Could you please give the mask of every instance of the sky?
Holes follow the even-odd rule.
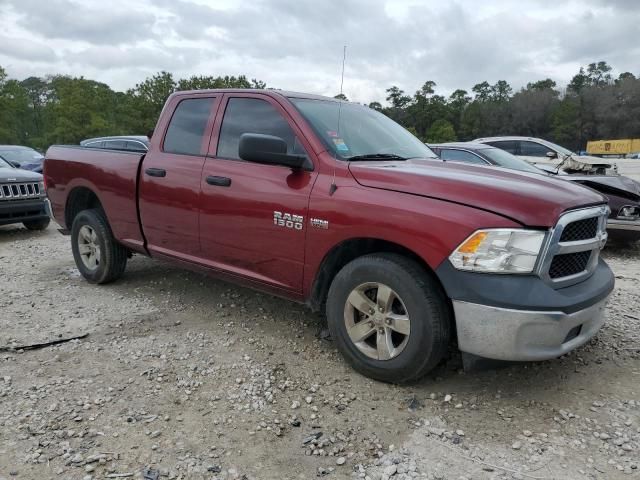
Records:
[[[428,79],[437,82],[436,92],[445,95],[460,87],[468,90],[481,81],[507,80],[516,90],[530,82],[549,77],[564,87],[582,65],[605,59],[617,73],[628,71],[640,76],[640,0],[420,0],[127,0],[0,0],[0,64],[12,78],[61,74],[85,77],[106,83],[116,90],[125,90],[161,70],[171,71],[176,78],[198,75],[244,75],[264,81],[271,87],[333,96],[340,91],[343,45],[347,45],[344,92],[350,100],[361,102],[385,101],[385,89],[395,84],[411,95]]]

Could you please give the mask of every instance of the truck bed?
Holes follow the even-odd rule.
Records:
[[[65,216],[66,202],[74,195],[81,195],[88,189],[95,193],[106,214],[115,237],[122,243],[137,251],[144,251],[144,242],[138,219],[137,194],[137,183],[140,165],[145,154],[141,153],[115,150],[99,149],[80,146],[70,146],[54,145],[47,150],[44,171],[48,196],[51,202],[53,216],[60,225],[70,231],[71,226]]]

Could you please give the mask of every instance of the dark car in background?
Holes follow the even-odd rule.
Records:
[[[147,136],[137,135],[132,135],[128,136],[111,136],[86,139],[80,142],[80,145],[87,147],[95,148],[119,150],[137,151],[138,152],[142,151],[145,152],[149,150],[149,140]]]
[[[20,169],[0,158],[0,226],[12,224],[21,223],[29,230],[45,230],[49,224],[49,210],[42,175],[38,173]]]
[[[43,167],[44,155],[32,148],[24,146],[14,145],[0,145],[0,157],[15,167],[40,173],[43,171]]]
[[[608,233],[614,239],[626,241],[635,241],[640,240],[640,183],[628,177],[618,175],[568,174],[556,167],[544,165],[535,166],[522,159],[517,157],[506,151],[483,143],[467,142],[469,143],[449,143],[428,145],[442,160],[500,167],[526,172],[558,176],[562,179],[581,184],[598,191],[608,198],[611,211],[607,224]]]

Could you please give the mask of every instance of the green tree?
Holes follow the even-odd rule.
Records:
[[[486,101],[491,98],[492,90],[491,86],[486,80],[480,83],[473,86],[472,90],[475,94],[475,100],[480,101]]]
[[[427,132],[426,139],[427,143],[439,143],[455,141],[456,139],[456,134],[453,125],[448,121],[443,119],[439,119],[434,122],[431,126]]]
[[[490,98],[494,101],[502,102],[507,101],[510,97],[513,91],[511,86],[504,80],[500,80],[495,84],[491,88]]]
[[[549,78],[546,79],[527,83],[526,90],[544,91],[545,90],[554,90],[556,87],[556,82]]]
[[[612,71],[612,67],[608,65],[606,61],[600,61],[596,63],[592,63],[588,65],[586,74],[590,85],[595,86],[601,87],[612,83],[612,76],[610,72]]]
[[[400,89],[396,86],[392,86],[386,90],[387,94],[386,100],[391,103],[392,108],[401,109],[406,107],[411,101],[411,97],[407,96],[404,91]]]

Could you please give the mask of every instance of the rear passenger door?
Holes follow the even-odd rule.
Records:
[[[149,251],[155,254],[178,258],[190,261],[196,261],[200,254],[199,231],[200,184],[202,172],[219,98],[209,95],[191,95],[187,98],[176,96],[166,108],[174,113],[168,122],[158,126],[157,133],[152,140],[152,145],[144,160],[140,174],[139,199],[140,216]]]
[[[305,235],[309,197],[316,175],[315,171],[295,170],[285,166],[254,163],[240,159],[238,149],[240,136],[245,133],[267,134],[283,138],[288,146],[288,153],[306,154],[312,150],[282,105],[270,96],[252,93],[240,94],[227,94],[220,109],[224,114],[219,115],[210,147],[210,155],[205,162],[201,184],[200,240],[203,256],[210,266],[278,288],[297,292],[301,291],[303,272]]]

